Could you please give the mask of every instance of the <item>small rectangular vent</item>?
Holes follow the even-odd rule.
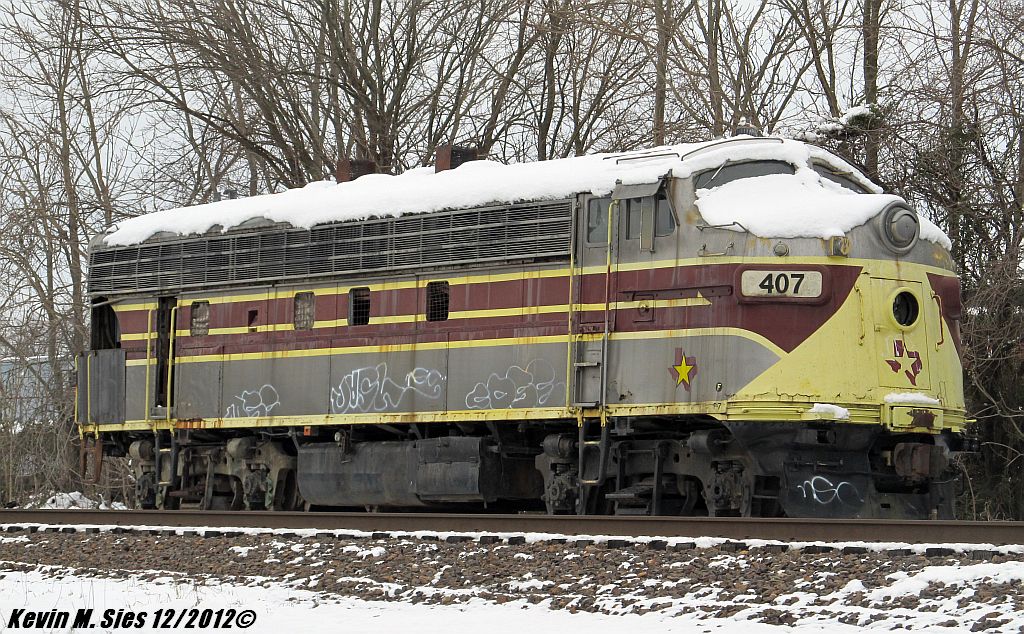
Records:
[[[449,283],[446,281],[434,281],[428,283],[426,287],[426,321],[443,321],[448,319],[449,315]]]
[[[368,324],[371,310],[370,301],[370,291],[368,287],[354,288],[349,290],[349,311],[348,324],[352,326]]]
[[[223,284],[250,284],[297,278],[396,270],[403,271],[478,263],[569,257],[573,200],[561,200],[477,208],[411,216],[345,222],[300,229],[281,225],[231,234],[208,235],[148,243],[127,247],[98,248],[90,252],[89,293],[100,294],[200,287]]]
[[[305,330],[312,330],[315,317],[315,296],[313,292],[299,292],[294,296],[293,313],[293,328],[298,331]]]
[[[196,301],[191,304],[190,311],[190,336],[196,337],[207,335],[209,330],[210,312],[210,305],[209,301]]]

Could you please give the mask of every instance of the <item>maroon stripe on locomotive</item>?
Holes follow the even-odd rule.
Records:
[[[649,321],[636,321],[628,317],[629,310],[619,310],[612,323],[615,332],[638,332],[676,329],[730,327],[758,333],[789,353],[828,320],[849,295],[861,270],[859,266],[829,265],[830,297],[819,304],[772,303],[740,304],[733,288],[739,264],[725,264],[694,267],[662,268],[613,273],[611,301],[628,301],[637,293],[655,294],[670,290],[673,298],[704,296],[711,305],[657,308]],[[283,350],[425,342],[458,341],[566,334],[567,316],[565,312],[488,317],[454,318],[439,322],[416,321],[314,329],[309,331],[275,331],[179,338],[181,356],[191,356],[215,349],[225,353],[247,353]],[[568,277],[452,285],[450,311],[514,308],[523,305],[524,286],[533,286],[529,306],[564,306],[568,298]],[[246,327],[249,309],[261,311],[256,326],[292,322],[293,298],[270,299],[211,305],[210,328]],[[371,317],[418,314],[424,304],[422,287],[373,292]],[[347,294],[318,296],[316,318],[323,321],[347,317]],[[604,303],[603,274],[592,274],[582,288],[596,290],[582,294],[582,303]],[[145,332],[145,311],[123,312],[125,326],[143,324],[141,331]],[[129,359],[145,358],[145,340],[125,344]],[[188,329],[190,306],[179,308],[178,329]],[[586,311],[585,318],[602,319],[602,311]]]

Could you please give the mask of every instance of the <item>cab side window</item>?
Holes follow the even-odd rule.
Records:
[[[675,218],[670,204],[665,196],[659,195],[656,201],[656,210],[655,235],[660,237],[670,235],[675,231],[676,225]]]
[[[654,235],[661,237],[670,235],[674,232],[676,224],[670,203],[664,195],[660,194],[654,198],[654,216],[655,230]],[[633,198],[621,202],[627,209],[627,239],[637,239],[641,237],[643,203],[651,199]]]
[[[608,210],[611,202],[611,198],[596,198],[590,200],[588,204],[587,215],[587,226],[586,241],[591,244],[606,244],[608,236]]]

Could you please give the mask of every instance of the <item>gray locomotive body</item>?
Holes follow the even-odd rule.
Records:
[[[80,358],[77,415],[82,433],[108,454],[131,456],[141,502],[149,507],[254,508],[477,508],[582,513],[877,517],[949,517],[953,506],[945,463],[962,446],[963,400],[958,345],[959,287],[945,247],[900,200],[881,194],[838,158],[794,142],[742,140],[570,161],[612,180],[606,187],[524,185],[522,194],[496,182],[494,198],[479,205],[457,191],[473,174],[451,181],[452,200],[438,209],[318,222],[308,228],[268,215],[197,231],[160,231],[133,242],[119,237],[135,220],[97,239],[91,250],[92,349]],[[807,231],[757,229],[750,211],[737,208],[731,223],[715,222],[722,210],[702,201],[797,178],[816,182],[821,202],[863,216],[845,228]],[[842,224],[843,215],[822,206],[824,225]],[[381,197],[402,182],[380,180]]]

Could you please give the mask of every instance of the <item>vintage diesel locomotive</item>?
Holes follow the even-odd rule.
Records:
[[[437,165],[390,177],[357,160],[341,162],[336,179],[285,192],[154,213],[122,222],[90,245],[91,349],[77,358],[76,416],[82,436],[98,455],[131,457],[140,503],[147,508],[438,510],[538,511],[584,514],[949,518],[954,514],[950,456],[965,449],[959,288],[944,233],[837,157],[798,141],[740,136],[713,142],[514,165],[479,159],[460,148],[439,149]]]

